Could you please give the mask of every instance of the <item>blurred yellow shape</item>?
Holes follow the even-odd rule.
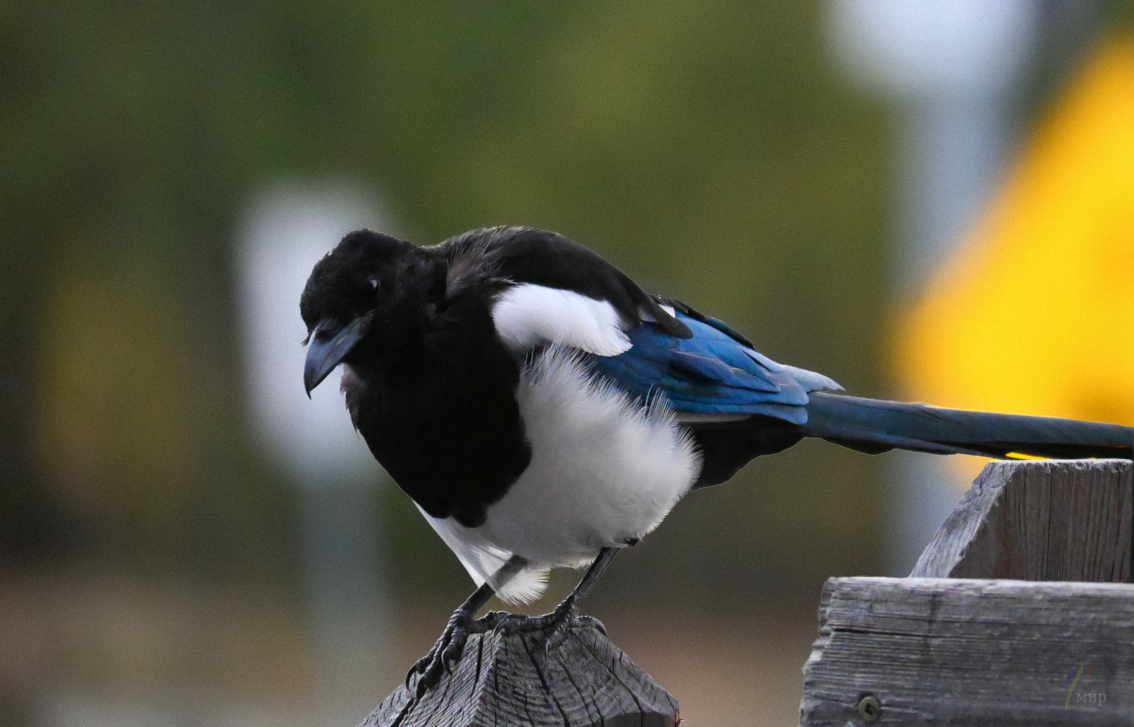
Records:
[[[898,317],[893,351],[896,375],[902,395],[942,406],[1134,424],[1134,37],[1119,37],[1103,43],[1057,101],[1053,111],[1026,146],[1013,169],[952,260],[929,283],[914,306]]]
[[[1026,460],[1046,460],[1051,458],[1015,452],[1009,452],[1004,456],[1009,459]]]

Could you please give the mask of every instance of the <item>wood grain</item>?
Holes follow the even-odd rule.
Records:
[[[990,462],[916,563],[911,577],[1000,578],[1053,581],[1130,582],[1134,520],[1134,465],[1126,460]]]
[[[838,578],[827,581],[820,606],[820,636],[806,665],[800,725],[863,725],[871,723],[859,708],[872,695],[878,702],[877,723],[888,725],[1134,725],[1134,585],[1114,584],[911,578]]]
[[[399,687],[359,727],[391,726],[476,727],[534,725],[630,727],[673,727],[678,721],[678,702],[633,663],[593,624],[583,620],[572,626],[565,641],[545,654],[542,640],[537,632],[473,634],[469,639],[462,658],[452,673],[415,703],[411,699],[416,679],[411,680],[410,689]]]

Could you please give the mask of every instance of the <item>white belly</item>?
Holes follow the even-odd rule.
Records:
[[[652,531],[692,485],[699,473],[700,459],[689,436],[678,425],[671,411],[663,405],[643,408],[612,387],[591,380],[570,349],[550,347],[523,371],[516,396],[533,456],[529,466],[501,500],[488,508],[486,522],[478,528],[465,528],[452,519],[439,520],[426,516],[479,584],[485,581],[512,555],[519,555],[530,563],[525,572],[497,590],[508,601],[531,600],[539,595],[548,569],[561,566],[581,567],[594,559],[603,546],[619,547]]]

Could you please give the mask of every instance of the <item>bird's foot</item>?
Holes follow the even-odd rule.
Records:
[[[536,617],[492,611],[479,620],[474,619],[475,612],[463,607],[454,612],[441,636],[426,655],[408,671],[405,684],[408,690],[414,675],[420,675],[414,687],[415,699],[420,699],[430,689],[437,685],[444,674],[451,671],[451,666],[459,662],[469,636],[489,632],[508,634],[538,632],[538,639],[544,643],[544,656],[565,641],[570,629],[575,626],[594,627],[606,636],[605,626],[595,618],[578,615],[577,599],[573,595],[568,597],[550,613]]]
[[[500,615],[493,613],[480,620],[474,620],[475,612],[463,606],[454,612],[441,636],[428,653],[409,670],[406,677],[406,688],[410,688],[410,681],[415,674],[421,675],[415,686],[415,699],[419,699],[430,689],[439,683],[443,674],[451,671],[451,665],[460,661],[469,636],[476,633],[483,633],[494,628]]]
[[[535,618],[516,614],[503,614],[496,622],[494,629],[497,633],[539,632],[543,642],[545,655],[552,649],[558,647],[566,638],[569,630],[574,626],[593,626],[605,635],[606,631],[604,625],[599,621],[591,617],[579,615],[577,601],[575,595],[570,595],[550,613]]]

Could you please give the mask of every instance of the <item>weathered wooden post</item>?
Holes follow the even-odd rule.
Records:
[[[584,727],[673,727],[678,722],[678,703],[608,640],[600,624],[592,619],[581,619],[572,626],[563,642],[545,653],[542,641],[525,631],[473,634],[467,642],[462,659],[442,681],[419,700],[413,700],[416,677],[389,696],[359,727],[417,727],[478,727],[518,725]]]
[[[800,725],[1061,725],[1134,725],[1134,585],[1130,585],[1134,512],[1134,483],[1130,461],[1099,460],[990,463],[922,555],[910,578],[830,578],[820,602],[820,636],[806,665]]]

